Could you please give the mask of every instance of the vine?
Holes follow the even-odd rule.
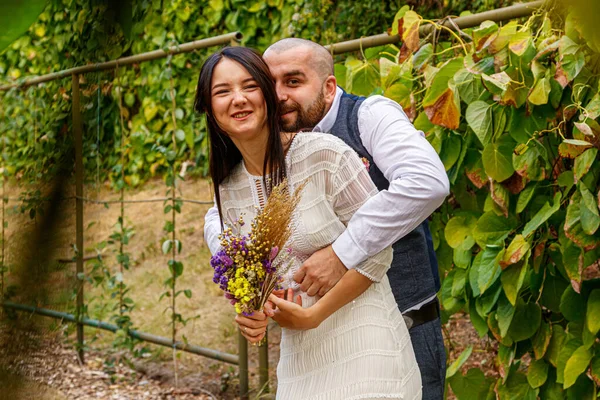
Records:
[[[336,75],[349,91],[362,95],[381,94],[397,101],[438,152],[452,185],[449,199],[432,218],[431,230],[443,280],[440,296],[444,322],[458,312],[466,312],[479,336],[488,338],[489,348],[497,354],[494,363],[499,378],[488,377],[478,368],[459,372],[474,350],[471,345],[448,367],[447,380],[458,400],[561,398],[594,399],[600,382],[600,213],[600,164],[597,159],[600,146],[600,70],[595,62],[599,56],[572,13],[564,19],[555,19],[551,8],[536,13],[523,25],[514,20],[501,26],[489,21],[445,40],[437,34],[431,35],[435,44],[418,36],[420,22],[427,22],[407,8],[398,11],[391,31],[403,38],[401,49],[392,46],[364,51],[363,60],[350,59],[336,66]]]

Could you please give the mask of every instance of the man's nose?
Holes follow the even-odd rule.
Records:
[[[276,86],[276,91],[278,98],[278,99],[280,102],[284,102],[288,100],[288,95],[286,90],[285,89],[284,85],[277,83]]]

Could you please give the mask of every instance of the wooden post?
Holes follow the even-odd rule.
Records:
[[[240,398],[244,400],[248,399],[249,386],[248,377],[248,343],[245,337],[241,333],[238,328],[239,370],[239,384]]]
[[[77,247],[76,260],[77,298],[76,297],[77,334],[78,352],[79,362],[84,363],[84,325],[80,322],[83,317],[83,312],[84,308],[83,299],[84,280],[82,275],[83,273],[83,255],[84,251],[83,232],[83,155],[82,123],[80,105],[79,74],[72,74],[72,119],[74,137],[75,155],[76,200],[76,249]]]
[[[269,382],[268,369],[268,331],[265,335],[264,341],[259,348],[259,388],[261,391],[261,393],[268,393],[269,391],[268,380]]]

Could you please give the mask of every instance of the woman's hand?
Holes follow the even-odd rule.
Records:
[[[268,321],[267,317],[264,312],[255,311],[251,316],[245,316],[239,313],[235,318],[235,320],[238,325],[243,336],[251,343],[257,343],[261,341],[264,337],[266,333]]]
[[[301,303],[302,305],[301,297],[297,296],[295,302],[282,299],[272,294],[269,298],[269,300],[276,308],[273,313],[272,317],[281,327],[290,329],[301,330],[313,329],[319,326],[320,322],[321,322],[316,314],[314,306],[309,308],[302,308]],[[292,289],[288,289],[288,299],[292,299],[293,295]]]

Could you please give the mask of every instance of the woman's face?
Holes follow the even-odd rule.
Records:
[[[241,141],[253,139],[262,134],[268,134],[267,125],[267,116],[266,103],[262,91],[255,80],[245,68],[237,62],[224,57],[214,68],[211,85],[211,101],[213,114],[220,128],[224,131],[235,141]]]

